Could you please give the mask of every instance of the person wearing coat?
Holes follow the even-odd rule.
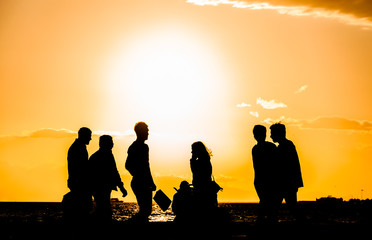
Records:
[[[149,157],[149,146],[144,142],[148,139],[149,133],[148,125],[143,122],[137,122],[134,129],[138,138],[133,142],[128,149],[128,153],[125,165],[125,167],[129,172],[132,176],[131,187],[136,197],[139,208],[139,212],[134,216],[133,220],[140,222],[148,222],[148,218],[151,214],[152,210],[152,192],[156,190],[156,186],[153,179],[150,168]]]
[[[297,207],[297,195],[298,189],[304,186],[302,176],[300,164],[298,155],[295,146],[292,141],[288,140],[286,137],[286,130],[285,125],[280,123],[276,123],[270,127],[271,131],[271,137],[273,141],[279,143],[277,148],[278,164],[278,179],[280,195],[280,203],[284,198],[287,205],[292,214],[298,217],[299,213]]]
[[[117,186],[121,191],[124,198],[127,194],[126,188],[125,189],[117,168],[113,153],[112,154],[113,142],[112,137],[108,135],[102,135],[99,140],[99,144],[100,148],[90,157],[88,162],[89,167],[91,190],[93,194],[96,205],[96,215],[98,220],[102,222],[107,223],[111,222],[112,218],[111,201],[111,194],[112,190],[117,191]]]

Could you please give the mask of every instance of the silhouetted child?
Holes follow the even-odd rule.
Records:
[[[301,217],[297,209],[297,196],[298,188],[303,187],[303,183],[301,171],[300,164],[296,148],[292,141],[288,140],[286,137],[286,130],[285,125],[280,123],[276,123],[270,127],[271,131],[271,137],[273,141],[279,143],[277,150],[279,163],[278,168],[279,177],[278,181],[280,185],[279,187],[281,195],[280,196],[280,204],[284,198],[289,209],[296,217],[296,218]]]
[[[176,216],[174,221],[178,223],[187,224],[192,220],[194,211],[195,211],[195,200],[193,190],[190,186],[190,184],[186,181],[182,181],[180,185],[180,187],[174,195],[173,198],[172,206],[172,210]]]
[[[113,142],[112,137],[108,135],[102,135],[99,140],[99,144],[100,148],[90,157],[89,162],[89,166],[91,186],[92,191],[96,205],[96,214],[98,222],[106,223],[110,223],[112,219],[111,200],[111,191],[113,190],[117,191],[117,186],[120,189],[124,198],[127,194],[127,192],[123,185],[123,183],[119,174],[117,168],[113,153],[112,154]]]
[[[252,149],[252,155],[253,165],[255,173],[254,184],[257,194],[259,198],[258,217],[258,222],[264,221],[266,216],[268,221],[275,221],[276,216],[277,212],[277,205],[275,204],[278,200],[279,194],[276,183],[277,183],[276,166],[277,162],[276,155],[276,147],[273,143],[265,141],[266,137],[266,128],[261,125],[255,125],[253,129],[253,133],[255,140],[256,138],[257,143]]]
[[[177,235],[174,239],[230,239],[229,233],[230,233],[229,225],[230,217],[228,213],[225,209],[215,206],[204,208],[200,204],[200,200],[194,193],[194,188],[186,181],[182,181],[179,188],[173,198],[172,209],[176,216],[174,220],[176,224],[176,229]]]
[[[148,218],[152,211],[152,192],[156,190],[156,186],[153,179],[150,169],[149,158],[149,146],[144,142],[148,139],[149,131],[147,124],[143,122],[137,122],[134,129],[138,138],[133,142],[129,148],[127,157],[125,165],[126,168],[132,176],[131,186],[134,193],[136,197],[139,208],[139,212],[135,215],[134,220],[141,222],[148,222]]]

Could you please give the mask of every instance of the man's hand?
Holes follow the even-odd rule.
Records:
[[[155,191],[157,187],[156,186],[154,183],[151,187],[150,185],[150,190],[153,191]]]
[[[127,191],[124,187],[123,185],[118,187],[120,188],[120,190],[122,193],[122,197],[126,197],[127,195]]]

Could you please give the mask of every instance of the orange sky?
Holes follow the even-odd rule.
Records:
[[[189,163],[192,142],[202,140],[212,151],[213,174],[224,190],[219,196],[219,201],[245,202],[258,201],[253,184],[253,172],[251,150],[255,143],[252,134],[254,124],[263,124],[268,127],[277,120],[287,124],[287,135],[295,144],[299,153],[305,187],[298,192],[299,200],[312,200],[329,195],[346,198],[360,198],[363,190],[363,198],[372,198],[371,164],[372,150],[372,80],[372,4],[366,1],[269,0],[264,2],[197,0],[78,1],[14,0],[0,3],[0,201],[60,201],[67,190],[67,150],[76,137],[76,132],[82,125],[91,128],[96,134],[88,148],[90,155],[98,149],[98,136],[104,133],[113,134],[115,143],[114,152],[119,171],[130,195],[124,201],[135,201],[134,196],[130,189],[130,175],[124,168],[127,148],[135,138],[132,129],[137,120],[147,122],[150,129],[149,143],[151,168],[157,185],[171,197],[182,180],[192,181]]]

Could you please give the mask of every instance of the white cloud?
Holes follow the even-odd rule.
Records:
[[[361,120],[349,119],[341,117],[318,117],[314,119],[299,119],[287,118],[283,116],[281,118],[275,119],[268,118],[262,121],[267,124],[273,124],[277,122],[281,122],[286,125],[291,126],[297,126],[306,129],[318,129],[339,130],[363,131],[372,132],[372,121]]]
[[[295,94],[297,94],[301,93],[307,89],[308,87],[308,85],[305,85],[301,86],[297,91],[296,89]]]
[[[77,132],[75,131],[70,130],[66,129],[58,129],[46,128],[42,128],[44,129],[40,129],[32,131],[24,131],[23,134],[16,136],[17,137],[21,137],[40,138],[60,138],[69,137],[77,135]]]
[[[275,123],[282,122],[286,119],[285,118],[284,116],[279,117],[281,118],[276,119],[268,118],[262,121],[262,122],[267,124],[270,125],[274,124]]]
[[[41,129],[30,131],[25,131],[21,134],[4,135],[0,136],[0,138],[7,138],[11,137],[22,138],[58,138],[73,137],[77,137],[78,134],[77,131],[74,131],[66,129],[57,129],[47,128],[43,128]],[[118,137],[133,136],[135,135],[134,130],[128,130],[123,132],[117,131],[93,131],[92,134],[93,136],[110,135],[113,137]]]
[[[250,3],[243,1],[223,0],[188,0],[186,2],[188,3],[192,3],[196,5],[203,6],[210,6],[227,5],[231,5],[232,7],[239,8],[247,8],[255,10],[266,9],[284,9],[289,7],[287,7],[270,5],[270,4],[265,2],[259,3]]]
[[[241,103],[236,105],[236,107],[243,108],[247,107],[251,107],[251,104],[248,104],[244,102]]]
[[[263,108],[268,109],[284,108],[288,106],[287,105],[281,102],[275,101],[277,100],[272,100],[268,101],[263,99],[260,97],[256,99],[258,100],[255,102],[263,107]]]
[[[257,112],[250,111],[249,113],[253,116],[257,118],[259,117],[259,113]]]
[[[127,130],[123,132],[117,131],[93,131],[93,135],[99,136],[104,135],[109,135],[113,137],[120,137],[131,136],[135,136],[135,134],[134,130]]]
[[[324,1],[318,1],[316,2],[305,0],[300,1],[296,0],[267,0],[263,2],[259,2],[224,0],[187,0],[186,2],[201,6],[208,6],[229,5],[236,8],[241,8],[253,10],[273,10],[279,13],[294,16],[306,16],[318,18],[327,18],[334,19],[346,24],[351,25],[360,26],[366,29],[372,29],[371,11],[372,7],[370,1],[339,1],[336,4],[334,0]]]

